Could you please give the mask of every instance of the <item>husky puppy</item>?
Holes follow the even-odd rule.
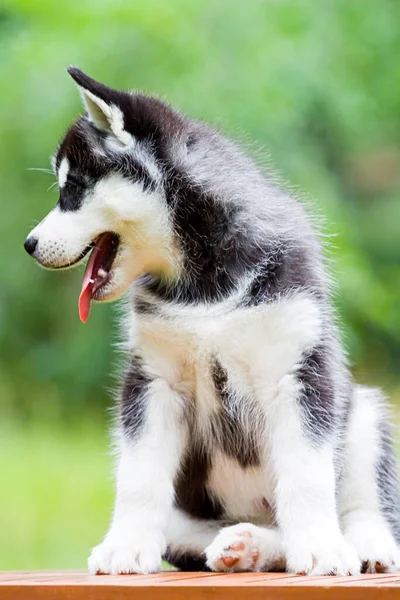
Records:
[[[119,445],[115,508],[109,532],[89,556],[89,573],[148,573],[160,570],[162,557],[184,570],[255,571],[285,569],[290,573],[354,575],[361,571],[389,571],[400,568],[400,503],[387,409],[380,391],[355,385],[349,374],[332,307],[330,288],[318,237],[302,205],[267,176],[234,144],[202,123],[188,119],[159,100],[141,94],[116,91],[88,77],[76,67],[68,69],[79,88],[86,111],[68,130],[53,159],[61,196],[57,204],[27,238],[25,248],[44,268],[64,269],[80,263],[89,252],[79,303],[80,319],[87,321],[92,301],[114,301],[128,291],[129,310],[122,326],[127,343],[127,368],[120,396]]]

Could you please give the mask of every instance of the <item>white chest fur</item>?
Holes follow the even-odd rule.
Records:
[[[304,354],[314,346],[320,337],[322,319],[319,306],[313,297],[302,291],[269,304],[258,307],[233,309],[223,313],[218,310],[218,305],[212,309],[204,306],[192,307],[164,306],[159,315],[141,315],[133,318],[130,343],[131,347],[138,347],[150,372],[155,376],[165,378],[171,386],[186,389],[197,396],[201,393],[204,381],[207,377],[211,361],[217,359],[228,372],[231,386],[245,394],[252,393],[260,385],[271,389],[278,384],[282,377],[291,371]]]

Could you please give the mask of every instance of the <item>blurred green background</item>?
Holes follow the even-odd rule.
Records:
[[[295,189],[311,199],[326,222],[325,231],[332,236],[330,256],[339,285],[338,306],[355,374],[360,381],[382,385],[395,403],[400,401],[400,200],[400,4],[394,0],[259,1],[209,0],[81,0],[62,3],[48,0],[2,0],[0,7],[0,216],[0,406],[0,569],[59,568],[84,568],[89,547],[101,541],[112,507],[112,458],[108,448],[110,392],[116,362],[117,310],[110,306],[96,306],[85,328],[78,319],[77,302],[82,272],[49,273],[39,269],[23,251],[24,237],[58,199],[51,175],[27,169],[50,166],[48,159],[67,126],[81,111],[79,96],[64,68],[73,63],[109,85],[124,88],[139,88],[162,96],[185,112],[218,125],[230,135],[270,154],[276,167]]]

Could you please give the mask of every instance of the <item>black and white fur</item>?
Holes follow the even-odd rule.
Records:
[[[90,573],[154,572],[160,569],[162,556],[182,569],[209,569],[220,571],[285,569],[293,573],[345,575],[400,568],[400,504],[387,409],[380,391],[355,385],[348,372],[331,304],[330,290],[319,239],[302,205],[262,172],[236,145],[202,123],[187,119],[159,100],[139,94],[114,91],[72,67],[69,71],[79,87],[87,113],[70,127],[53,160],[60,189],[59,203],[31,233],[35,259],[48,268],[64,268],[78,263],[98,235],[109,230],[119,235],[120,244],[108,284],[99,291],[98,300],[116,300],[128,290],[129,309],[123,323],[128,363],[121,395],[118,435],[119,452],[115,508],[109,532],[88,558]]]

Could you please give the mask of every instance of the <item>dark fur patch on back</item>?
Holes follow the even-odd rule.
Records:
[[[243,306],[250,307],[257,306],[266,302],[278,296],[281,296],[293,289],[299,290],[304,289],[312,290],[316,297],[323,295],[323,290],[320,279],[316,276],[315,271],[311,264],[305,248],[298,247],[294,248],[282,248],[278,246],[270,249],[265,252],[267,259],[260,269],[258,274],[249,289],[243,301]]]
[[[126,434],[133,438],[139,435],[144,423],[147,404],[147,393],[148,387],[151,382],[151,378],[145,373],[142,360],[138,355],[131,359],[128,369],[126,373],[121,395],[120,416],[123,429]]]
[[[246,402],[246,399],[233,398],[233,392],[229,389],[227,372],[216,359],[212,367],[212,377],[217,395],[220,401],[220,410],[213,418],[213,426],[215,430],[215,436],[216,443],[219,443],[222,451],[230,457],[235,459],[243,468],[260,465],[259,448],[258,448],[253,435],[254,432],[245,431],[241,423],[240,414],[240,403]]]

